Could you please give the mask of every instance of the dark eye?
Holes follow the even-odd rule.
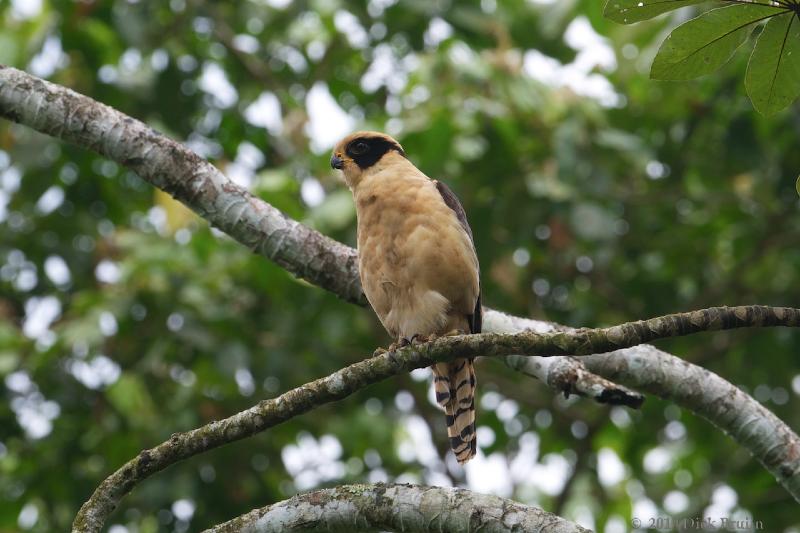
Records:
[[[362,155],[366,153],[369,149],[369,145],[365,142],[359,141],[352,146],[350,150],[353,155]]]

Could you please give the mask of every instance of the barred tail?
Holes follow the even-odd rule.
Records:
[[[438,363],[432,367],[434,374],[434,387],[437,402],[445,409],[448,435],[451,447],[459,463],[464,463],[470,460],[476,454],[475,425],[475,410],[474,399],[476,380],[472,358],[456,360],[450,363]]]

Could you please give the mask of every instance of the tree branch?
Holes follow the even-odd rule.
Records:
[[[541,381],[556,390],[568,395],[572,393],[593,399],[599,403],[627,406],[633,408],[639,408],[644,400],[644,396],[589,371],[581,361],[575,358],[566,356],[549,357],[510,355],[504,358],[505,364],[511,368]],[[539,332],[568,331],[573,330],[553,323],[515,317],[501,312],[486,309],[484,315],[484,330],[499,333],[517,333],[523,331]]]
[[[39,131],[93,150],[136,172],[142,179],[165,191],[242,244],[273,261],[294,275],[332,292],[347,301],[366,306],[358,275],[356,251],[297,222],[228,179],[218,169],[183,145],[165,137],[142,123],[94,100],[16,69],[0,65],[0,116],[29,126]],[[641,396],[591,374],[574,359],[565,359],[557,363],[541,364],[537,369],[526,372],[560,391],[568,391],[592,397],[602,402],[638,406],[644,400]],[[486,309],[485,329],[490,330],[491,324],[512,325],[515,318]]]
[[[701,416],[729,435],[756,458],[796,500],[800,503],[800,437],[780,419],[751,396],[718,375],[649,345],[643,345],[602,354],[583,357],[578,361],[591,377],[600,375],[671,401]],[[506,358],[507,364],[527,374],[541,373],[539,357],[510,356]],[[513,322],[513,326],[521,330],[540,331],[558,327],[568,331],[570,329],[544,322],[516,317],[509,317]],[[554,357],[549,360],[559,361],[566,358]]]
[[[209,529],[204,533],[231,533],[245,530],[254,533],[267,533],[293,531],[325,532],[332,531],[381,531],[459,533],[466,531],[514,532],[519,531],[546,531],[550,533],[581,533],[590,531],[543,510],[498,497],[474,493],[464,489],[395,484],[372,485],[349,485],[302,494],[287,500],[261,508]]]
[[[769,410],[740,389],[715,373],[687,362],[648,345],[642,345],[629,349],[581,358],[589,370],[672,401],[702,417],[721,429],[752,454],[796,500],[800,503],[800,438],[780,419]]]
[[[122,498],[139,482],[177,462],[202,452],[248,437],[321,405],[342,399],[365,387],[394,375],[429,366],[435,362],[449,361],[461,357],[492,356],[498,357],[516,354],[546,357],[566,353],[584,355],[631,347],[647,340],[684,335],[706,330],[764,326],[800,326],[800,309],[757,306],[723,307],[672,315],[605,328],[537,333],[526,331],[515,334],[484,333],[440,338],[428,343],[406,347],[396,352],[388,352],[357,362],[328,376],[300,386],[274,399],[261,401],[255,406],[230,417],[188,432],[173,434],[169,440],[151,449],[143,451],[104,481],[80,510],[73,525],[73,532],[98,531]]]
[[[16,69],[0,65],[0,116],[29,126],[36,130],[92,150],[127,167],[146,181],[163,190],[248,248],[270,259],[294,275],[330,291],[348,301],[364,305],[365,301],[359,282],[355,250],[335,241],[292,219],[227,178],[214,166],[183,145],[167,138],[139,121],[94,100]]]

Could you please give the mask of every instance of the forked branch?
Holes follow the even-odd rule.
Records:
[[[515,334],[482,334],[448,337],[386,353],[357,362],[328,376],[300,386],[274,399],[263,401],[248,410],[188,432],[175,434],[167,441],[151,449],[143,451],[104,481],[80,510],[73,525],[74,532],[94,532],[99,530],[122,498],[139,482],[177,462],[197,454],[250,436],[322,405],[342,399],[372,384],[398,374],[456,358],[482,355],[498,357],[519,354],[544,357],[561,354],[584,355],[631,347],[646,341],[712,330],[770,326],[800,327],[800,309],[759,306],[722,307],[672,315],[605,328],[545,333],[523,332]]]

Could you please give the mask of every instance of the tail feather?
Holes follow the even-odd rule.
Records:
[[[434,375],[434,390],[437,402],[442,408],[446,409],[451,397],[450,391],[451,385],[450,387],[449,363],[437,363],[431,367]]]
[[[471,459],[476,454],[475,425],[475,409],[474,400],[476,380],[472,358],[458,360],[448,363],[438,363],[433,366],[434,376],[434,385],[437,401],[445,410],[448,435],[451,447],[459,463],[464,463]]]

